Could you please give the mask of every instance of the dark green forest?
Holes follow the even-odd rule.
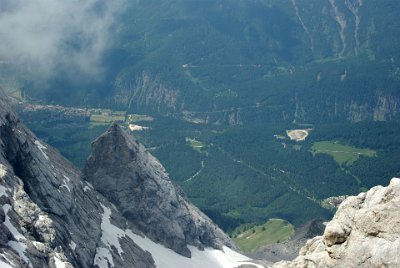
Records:
[[[151,122],[139,122],[151,129],[132,133],[133,136],[145,145],[151,153],[157,157],[166,168],[171,177],[184,191],[190,199],[225,230],[231,231],[243,223],[261,223],[271,218],[282,218],[298,226],[314,218],[329,218],[334,212],[322,207],[322,201],[328,197],[342,195],[353,195],[379,184],[386,185],[393,176],[400,176],[399,161],[399,125],[386,122],[340,123],[334,124],[314,125],[309,137],[303,142],[290,141],[285,133],[286,129],[293,129],[298,126],[291,124],[255,124],[244,126],[219,126],[195,124],[175,119],[160,117]],[[83,167],[85,160],[90,153],[90,141],[99,135],[106,129],[108,125],[94,126],[88,122],[66,124],[57,122],[49,124],[30,121],[27,125],[32,128],[38,136],[57,148],[68,158],[78,166]],[[361,157],[349,166],[338,164],[330,155],[324,154],[312,155],[312,144],[319,141],[337,141],[345,145],[376,150],[377,154],[373,157]],[[200,149],[194,148],[187,138],[194,139],[203,145]],[[279,140],[273,135],[281,135]]]

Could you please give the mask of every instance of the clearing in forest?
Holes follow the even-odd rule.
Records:
[[[361,156],[371,157],[376,156],[376,152],[370,149],[358,148],[346,145],[341,144],[336,141],[320,141],[314,143],[312,147],[312,151],[313,155],[321,153],[327,154],[332,156],[336,162],[340,165],[344,164],[349,165],[353,164]]]
[[[286,130],[287,135],[291,140],[300,141],[304,141],[307,137],[312,129],[296,129],[292,130]]]
[[[293,235],[294,231],[294,226],[288,222],[284,220],[280,219],[270,219],[265,224],[253,226],[246,225],[237,227],[233,234],[233,238],[236,243],[240,249],[244,252],[253,252],[262,246],[270,244],[278,243],[286,241]]]
[[[190,138],[186,137],[186,142],[195,150],[199,152],[201,152],[203,147],[204,147],[204,144],[201,142],[195,139]]]

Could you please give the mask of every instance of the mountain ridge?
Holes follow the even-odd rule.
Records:
[[[1,200],[4,216],[1,225],[3,235],[1,240],[2,262],[10,263],[14,267],[53,267],[57,261],[63,263],[68,267],[93,267],[97,248],[104,248],[109,250],[108,261],[117,263],[132,262],[134,257],[138,266],[149,267],[154,267],[154,262],[150,256],[130,240],[126,249],[130,256],[124,259],[101,241],[101,227],[103,211],[100,202],[108,207],[112,207],[105,198],[96,193],[90,186],[80,179],[80,172],[76,169],[55,150],[37,139],[29,130],[25,128],[7,104],[7,97],[0,91],[0,118],[1,150],[0,157],[3,173],[1,178],[2,192]],[[124,226],[124,220],[117,211],[113,210],[117,226]]]
[[[121,212],[127,218],[149,237],[171,248],[181,254],[190,257],[190,252],[185,245],[191,244],[202,248],[206,246],[220,248],[225,244],[235,249],[234,244],[209,218],[196,208],[185,198],[180,195],[182,191],[170,181],[164,168],[143,146],[135,140],[117,124],[113,123],[106,132],[92,143],[92,152],[83,171],[85,179],[89,181],[94,187],[98,191],[108,198]]]
[[[150,113],[201,122],[225,124],[248,124],[256,122],[273,122],[280,121],[304,123],[382,120],[387,121],[398,120],[399,95],[395,85],[399,78],[399,55],[396,45],[398,41],[398,24],[395,17],[400,7],[397,1],[324,0],[313,3],[299,0],[285,1],[273,0],[267,1],[253,0],[247,1],[215,0],[198,3],[183,1],[130,1],[115,24],[115,44],[107,50],[104,56],[105,79],[99,84],[85,84],[81,86],[64,80],[62,76],[50,82],[51,90],[35,92],[34,88],[24,87],[27,92],[49,102],[70,103],[95,107],[100,103],[105,107]],[[63,97],[66,90],[74,97],[67,100]]]
[[[8,97],[0,91],[0,241],[0,266],[11,267],[100,267],[172,267],[176,265],[188,267],[200,267],[202,262],[217,267],[233,267],[245,263],[250,263],[248,258],[236,252],[225,245],[234,247],[230,239],[207,218],[203,219],[199,229],[208,240],[185,240],[180,244],[184,249],[182,253],[193,258],[185,257],[152,240],[148,236],[156,238],[149,233],[146,235],[133,224],[118,211],[117,207],[96,191],[90,183],[82,179],[80,172],[54,149],[37,139],[20,121],[8,105]],[[190,212],[186,219],[194,222],[206,217],[193,207],[193,210],[199,213],[196,219]],[[169,237],[173,238],[175,233],[171,233]],[[185,206],[192,206],[186,201]]]

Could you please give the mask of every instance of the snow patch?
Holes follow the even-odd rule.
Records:
[[[95,189],[94,188],[89,182],[85,181],[86,184],[83,189],[85,192],[91,190]]]
[[[5,268],[13,268],[13,267],[6,263],[0,260],[0,267]]]
[[[2,266],[3,264],[5,268],[11,267],[15,267],[16,266],[14,262],[7,257],[6,254],[4,254],[0,253],[0,255],[7,263],[2,262],[2,260],[0,260],[0,267],[4,267]],[[10,266],[7,266],[8,265]]]
[[[91,188],[87,186],[84,186],[83,190],[86,192],[87,191],[91,190]]]
[[[121,257],[122,259],[121,253],[123,253],[123,251],[119,242],[119,238],[121,238],[125,236],[125,231],[117,227],[110,222],[111,214],[111,209],[106,207],[102,204],[101,205],[102,207],[104,212],[101,225],[102,233],[101,241],[105,244],[108,245],[110,250],[111,250],[111,246],[113,246],[117,249],[118,253]]]
[[[94,264],[102,268],[104,267],[108,267],[108,262],[113,265],[113,260],[110,250],[112,250],[111,246],[114,246],[117,250],[120,257],[123,251],[119,242],[119,239],[126,236],[130,238],[140,247],[144,250],[150,252],[155,262],[157,267],[166,268],[174,268],[178,267],[197,268],[209,267],[218,268],[230,268],[237,267],[243,264],[253,265],[258,268],[263,268],[263,266],[252,263],[249,258],[236,252],[225,246],[223,247],[223,251],[211,248],[207,248],[202,251],[193,246],[188,246],[192,254],[192,258],[188,258],[178,254],[162,245],[154,242],[148,238],[135,234],[130,230],[123,230],[111,224],[110,219],[111,213],[111,209],[101,204],[104,212],[101,225],[102,233],[101,239],[104,244],[108,245],[108,249],[100,247],[96,249],[96,254]]]
[[[77,246],[75,242],[71,240],[69,244],[69,246],[74,252],[76,248],[76,246]]]
[[[3,205],[3,210],[5,215],[5,219],[4,224],[12,234],[17,241],[24,240],[26,240],[24,236],[20,233],[19,232],[13,225],[10,220],[8,213],[11,208],[12,207],[8,204],[4,204],[6,205]]]
[[[112,256],[109,250],[110,249],[102,248],[97,248],[96,250],[96,254],[94,260],[94,265],[96,265],[101,268],[107,268],[110,266],[108,265],[110,262],[111,267],[114,267],[114,264]]]
[[[56,268],[64,268],[66,267],[64,262],[63,262],[59,259],[56,257],[54,257],[55,263]]]
[[[3,187],[5,186],[0,185],[0,197],[4,196],[7,197],[8,197],[8,194],[6,192],[7,188]]]
[[[94,265],[98,265],[101,268],[107,268],[109,263],[114,266],[112,254],[111,254],[110,250],[112,250],[112,245],[117,249],[118,253],[122,258],[121,254],[123,251],[119,242],[119,238],[125,236],[125,232],[121,229],[111,224],[110,220],[111,214],[111,209],[106,207],[102,203],[101,205],[104,212],[102,217],[102,221],[101,226],[102,234],[101,241],[109,247],[107,248],[100,247],[96,249],[96,255],[94,261]]]
[[[7,171],[6,167],[4,165],[0,164],[0,178],[2,178],[6,175]]]
[[[41,141],[37,140],[34,142],[37,147],[41,152],[46,159],[47,160],[49,160],[49,158],[45,152],[44,150],[48,150],[46,149],[48,148],[41,143],[39,142]]]
[[[70,180],[70,178],[65,175],[62,176],[66,179],[63,180],[63,184],[59,187],[62,188],[62,187],[66,188],[71,194],[71,190],[68,184],[69,184]]]
[[[63,180],[64,183],[60,186],[60,188],[63,187],[65,188],[71,193],[70,187],[68,185],[66,181],[67,180]]]
[[[25,254],[27,246],[24,244],[20,242],[13,241],[9,241],[8,244],[13,250],[17,252],[20,257],[27,263],[29,263],[29,267],[33,267],[32,266],[29,259]]]
[[[5,204],[4,206],[3,204],[3,209],[5,216],[4,224],[13,236],[17,241],[9,241],[8,244],[11,248],[15,250],[18,254],[25,262],[31,264],[28,266],[32,267],[32,266],[29,259],[25,254],[25,253],[27,246],[23,243],[21,243],[27,239],[14,227],[14,226],[11,222],[9,217],[8,214],[9,210],[12,208],[9,204]]]
[[[66,268],[65,262],[64,262],[59,258],[59,254],[56,253],[56,257],[55,255],[54,258],[56,268]]]
[[[142,237],[133,233],[133,232],[127,229],[126,233],[136,244],[144,250],[150,252],[155,262],[157,267],[168,268],[182,267],[201,268],[205,267],[222,268],[230,268],[237,267],[243,264],[253,265],[258,268],[263,268],[263,266],[250,262],[249,258],[236,252],[225,246],[223,247],[223,251],[211,248],[207,248],[202,251],[193,246],[188,246],[192,254],[192,258],[187,258],[174,252],[174,251],[154,242],[146,237]]]

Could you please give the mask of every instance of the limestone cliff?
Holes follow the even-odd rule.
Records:
[[[142,231],[149,237],[186,256],[190,256],[190,252],[187,246],[192,245],[200,248],[207,247],[221,248],[223,244],[233,247],[233,242],[206,216],[186,199],[181,191],[171,181],[162,165],[138,142],[118,125],[114,123],[106,133],[99,137],[92,145],[92,153],[88,160],[84,170],[85,179],[92,183],[95,189],[108,198],[131,223]]]
[[[140,107],[160,113],[174,113],[177,109],[179,94],[179,90],[169,88],[160,81],[160,79],[144,71],[133,79],[128,74],[124,74],[117,77],[115,83],[115,94],[110,100],[111,104],[121,105],[129,109],[132,107]]]
[[[363,267],[367,268],[376,267],[400,267],[400,190],[400,179],[393,178],[388,187],[377,186],[364,193],[348,198],[341,204],[332,221],[328,223],[323,236],[318,236],[308,241],[305,246],[301,249],[298,257],[291,262],[280,262],[275,264],[273,268],[317,267]]]
[[[111,243],[104,238],[104,213],[110,209],[110,217],[115,227],[126,228],[125,219],[112,206],[106,199],[99,194],[86,182],[81,180],[79,171],[50,146],[37,139],[19,120],[15,113],[9,107],[7,98],[0,90],[0,267],[106,267],[110,265],[118,267],[154,267],[154,262],[150,254],[145,252],[128,237],[116,238],[115,243]],[[117,243],[122,251],[115,250]]]

